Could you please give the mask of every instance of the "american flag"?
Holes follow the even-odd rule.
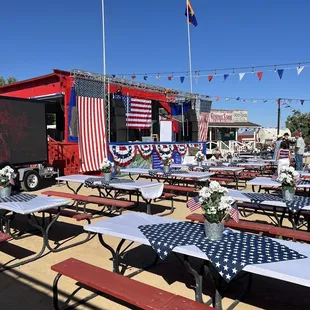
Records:
[[[208,129],[210,113],[204,112],[200,112],[199,129],[199,141],[203,142],[207,141],[208,135]]]
[[[201,206],[201,204],[199,200],[199,198],[201,197],[197,196],[191,199],[187,202],[187,207],[191,210],[189,211],[193,212],[200,208]]]
[[[229,215],[230,213],[230,216],[234,221],[238,223],[239,221],[239,214],[238,209],[236,204],[234,204],[230,210]]]
[[[77,96],[77,104],[79,119],[79,147],[81,162],[81,172],[92,171],[98,171],[104,158],[107,158],[107,147],[106,130],[105,107],[104,100],[100,98],[94,98]]]
[[[115,95],[114,98],[122,100],[125,106],[126,110],[126,124],[128,128],[135,129],[147,129],[151,127],[152,123],[152,100],[134,98],[129,96],[123,95]]]

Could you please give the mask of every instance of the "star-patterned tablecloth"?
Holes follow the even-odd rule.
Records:
[[[169,253],[171,253],[175,247],[179,246],[194,245],[207,255],[210,261],[226,282],[230,282],[246,265],[253,264],[259,264],[307,258],[307,257],[281,244],[270,238],[244,233],[237,233],[230,230],[225,230],[224,235],[221,241],[214,241],[208,240],[205,236],[204,225],[195,223],[183,222],[175,222],[170,223],[138,226],[138,228],[149,241],[152,247],[161,259],[165,259]]]
[[[259,205],[260,204],[264,201],[277,201],[284,202],[288,208],[292,213],[296,213],[300,210],[305,206],[310,206],[310,197],[298,196],[294,196],[294,199],[291,201],[284,200],[281,196],[277,195],[273,195],[265,193],[244,193],[244,195],[248,197],[251,201],[251,202]]]
[[[130,179],[125,179],[113,178],[109,181],[105,181],[104,178],[89,178],[85,180],[85,187],[106,187],[110,185],[111,184],[131,183],[134,183],[134,181]]]
[[[28,202],[36,197],[37,197],[37,195],[24,193],[12,193],[11,196],[3,198],[0,198],[0,203],[3,202]]]

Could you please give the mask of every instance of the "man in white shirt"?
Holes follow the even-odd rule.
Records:
[[[305,143],[303,138],[302,137],[300,132],[295,132],[294,136],[295,136],[296,139],[295,152],[296,170],[298,171],[302,171],[303,167],[303,156],[305,149]]]

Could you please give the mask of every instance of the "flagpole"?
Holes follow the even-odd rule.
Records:
[[[105,31],[105,9],[104,0],[102,0],[102,48],[103,56],[102,54],[103,62],[103,73],[105,79],[106,73],[106,48]]]
[[[190,31],[189,14],[189,4],[188,0],[186,0],[187,16],[187,25],[188,43],[188,50],[189,64],[189,68],[190,86],[190,90],[191,94],[193,92],[192,77],[192,67],[191,50],[191,44]]]

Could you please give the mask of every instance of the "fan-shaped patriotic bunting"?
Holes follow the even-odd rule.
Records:
[[[156,152],[161,159],[163,155],[168,155],[172,156],[174,149],[174,145],[169,144],[169,145],[160,144],[158,145],[154,145]]]
[[[189,143],[188,146],[190,148],[199,148],[202,152],[203,146],[203,144],[201,143]]]
[[[145,159],[146,159],[151,156],[153,150],[153,146],[150,144],[144,144],[140,145],[137,145],[137,148],[141,156]]]
[[[176,144],[176,149],[178,153],[182,156],[184,156],[186,154],[187,150],[187,145],[185,144]]]
[[[136,147],[132,145],[122,146],[113,145],[109,147],[110,152],[116,164],[117,165],[121,167],[128,166],[132,161],[136,154]]]

